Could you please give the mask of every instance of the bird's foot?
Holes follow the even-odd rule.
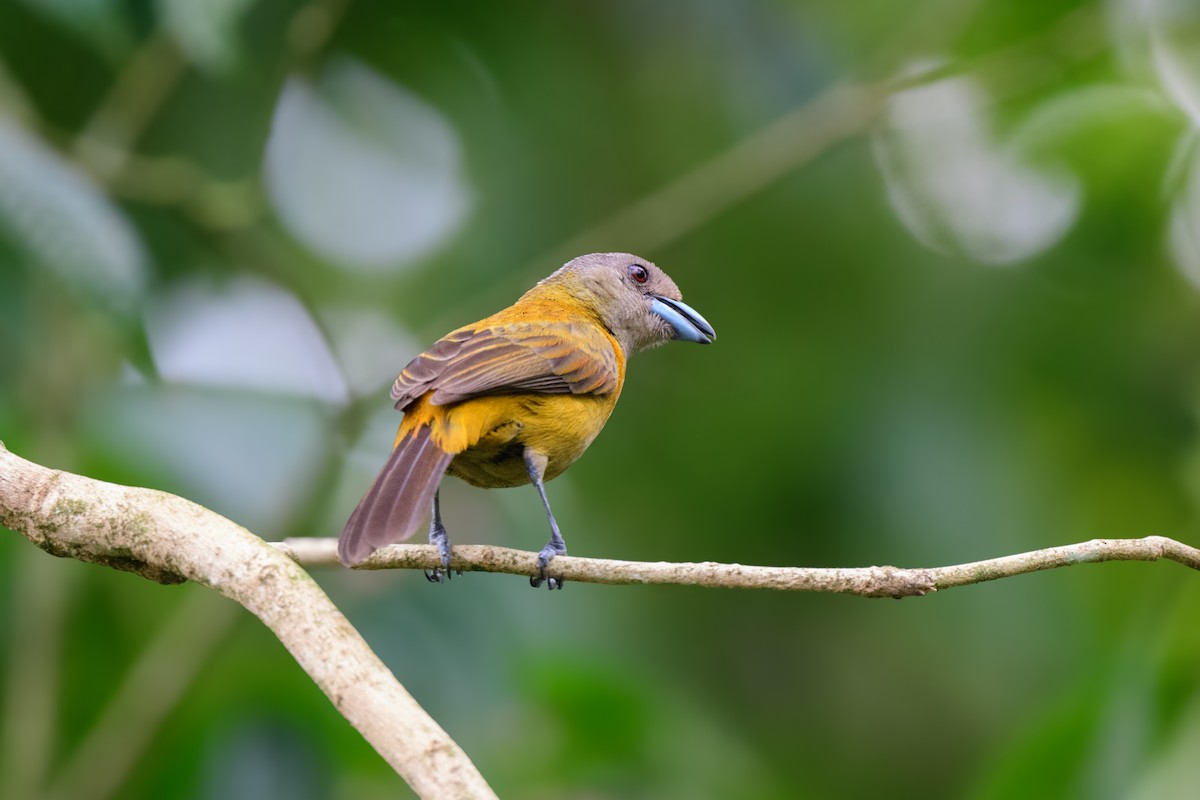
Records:
[[[539,588],[544,582],[549,590],[562,589],[566,581],[560,577],[548,576],[546,570],[549,563],[555,556],[567,554],[565,546],[552,541],[545,546],[539,553],[537,561],[538,570],[537,574],[530,577],[530,585],[535,588]]]
[[[429,542],[437,548],[439,554],[441,565],[430,570],[425,570],[424,573],[427,580],[432,583],[439,583],[451,580],[455,573],[462,576],[462,570],[452,570],[450,566],[451,562],[451,547],[447,531],[441,524],[436,524],[430,529]]]

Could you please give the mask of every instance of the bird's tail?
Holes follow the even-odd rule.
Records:
[[[431,427],[424,424],[397,443],[384,466],[348,520],[339,538],[338,555],[344,565],[352,566],[366,559],[379,547],[404,540],[412,535],[427,512],[440,481],[453,457],[431,440]]]

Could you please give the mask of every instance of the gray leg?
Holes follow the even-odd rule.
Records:
[[[430,582],[439,583],[444,579],[449,580],[454,576],[450,567],[451,559],[451,547],[448,534],[442,522],[440,514],[440,489],[435,492],[432,504],[432,516],[429,535],[429,543],[436,547],[440,556],[441,566],[424,572],[426,577]]]
[[[529,476],[539,495],[548,517],[551,530],[551,538],[538,555],[538,574],[531,577],[530,584],[537,589],[545,580],[548,590],[561,589],[564,583],[564,579],[547,576],[546,569],[551,559],[558,555],[565,555],[568,551],[555,519],[546,495],[543,483],[543,477],[547,460],[545,456],[526,449],[524,459]]]

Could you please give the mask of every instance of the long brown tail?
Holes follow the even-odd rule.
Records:
[[[343,564],[350,566],[360,563],[379,547],[404,540],[413,534],[430,506],[440,481],[453,457],[435,444],[431,439],[429,426],[422,426],[400,442],[394,449],[377,477],[347,521],[339,540],[338,555]]]

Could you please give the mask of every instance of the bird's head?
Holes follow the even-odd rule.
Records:
[[[570,261],[539,284],[560,286],[595,313],[629,353],[655,347],[671,340],[681,340],[707,344],[716,339],[714,329],[698,312],[683,302],[679,289],[670,277],[650,261],[628,253],[599,253],[581,256]]]

